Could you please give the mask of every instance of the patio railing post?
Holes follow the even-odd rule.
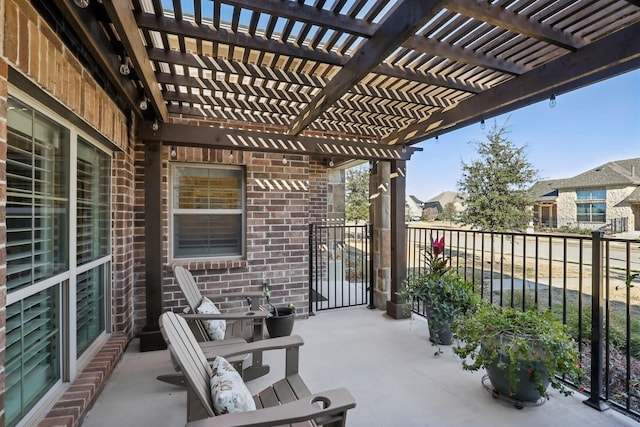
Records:
[[[600,411],[610,408],[601,400],[603,379],[602,375],[603,361],[603,316],[604,306],[603,289],[602,285],[603,281],[602,263],[603,245],[602,239],[603,235],[603,231],[592,231],[592,310],[591,333],[591,374],[590,397],[584,403]]]
[[[313,227],[313,223],[309,223],[309,242],[308,240],[309,247],[308,275],[309,279],[309,285],[308,306],[309,316],[314,316],[313,307],[313,268],[314,264],[313,260],[315,255],[314,252],[314,242],[313,235],[314,231]]]
[[[368,309],[375,309],[374,300],[374,291],[373,282],[374,284],[373,276],[374,272],[373,263],[373,223],[370,223],[365,226],[366,233],[367,233],[368,249],[369,263],[368,265],[369,269],[368,278],[369,300]]]

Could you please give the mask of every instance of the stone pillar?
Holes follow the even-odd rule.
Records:
[[[410,316],[410,310],[397,294],[403,283],[406,277],[406,267],[407,263],[406,248],[405,202],[406,196],[406,161],[402,160],[395,160],[391,162],[392,174],[392,178],[390,184],[391,211],[390,218],[391,227],[389,240],[391,244],[390,263],[391,268],[390,301],[387,302],[386,310],[389,315],[395,319],[406,318]]]
[[[373,239],[374,283],[374,297],[373,303],[378,309],[386,310],[387,302],[390,298],[391,280],[391,227],[390,212],[391,200],[389,188],[390,164],[389,162],[378,161],[374,166],[370,179],[370,197],[378,195],[371,199],[372,207]]]

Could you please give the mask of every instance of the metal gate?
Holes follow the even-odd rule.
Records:
[[[372,290],[372,262],[371,258],[372,238],[372,225],[314,224],[309,224],[309,314],[315,311],[369,304],[371,300],[370,294]]]

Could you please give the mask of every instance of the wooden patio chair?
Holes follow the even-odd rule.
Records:
[[[189,321],[190,326],[200,346],[209,360],[218,355],[226,356],[225,347],[232,344],[244,344],[248,341],[258,341],[263,339],[266,318],[270,316],[268,312],[258,310],[259,305],[255,302],[265,295],[261,292],[226,293],[209,299],[216,300],[244,299],[248,301],[250,311],[239,313],[198,314],[198,308],[202,301],[203,297],[190,271],[181,266],[175,266],[174,271],[178,284],[186,299],[187,305],[182,316]],[[257,350],[251,354],[251,365],[242,369],[243,380],[248,381],[269,373],[269,365],[263,365],[262,352]],[[223,340],[212,340],[204,322],[211,320],[225,320],[233,325],[228,329]],[[181,373],[157,376],[159,380],[177,385],[184,385],[184,378]],[[240,332],[244,333],[244,327],[248,323],[252,331],[248,339],[236,337],[226,338],[233,334],[234,325],[240,325]],[[230,360],[239,370],[246,357],[234,357]]]
[[[285,377],[259,393],[252,397],[257,409],[253,411],[217,415],[214,410],[210,381],[214,371],[184,318],[172,312],[165,312],[160,319],[160,329],[166,341],[172,357],[185,375],[187,384],[187,427],[260,427],[289,425],[302,426],[316,426],[321,425],[333,427],[345,426],[347,411],[356,405],[354,397],[345,389],[340,388],[316,394],[312,394],[298,373],[299,357],[299,348],[303,343],[302,338],[296,335],[243,344],[235,344],[228,346],[228,355],[237,355],[259,348],[263,350],[285,349]]]

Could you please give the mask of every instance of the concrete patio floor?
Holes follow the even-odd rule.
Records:
[[[481,386],[482,373],[471,373],[463,371],[458,360],[449,347],[443,347],[444,354],[434,358],[435,348],[429,344],[426,323],[421,319],[392,320],[381,311],[358,307],[322,312],[305,320],[296,320],[293,333],[301,335],[306,342],[301,349],[300,372],[312,392],[344,386],[354,395],[358,405],[348,414],[347,425],[353,427],[467,426],[553,426],[572,427],[605,426],[636,427],[640,424],[613,410],[599,412],[582,403],[587,397],[577,393],[567,398],[554,392],[552,398],[539,407],[529,407],[519,410],[511,405],[493,398]],[[140,426],[169,427],[183,426],[186,421],[186,393],[183,389],[154,380],[157,375],[173,371],[168,351],[139,353],[137,340],[133,340],[98,400],[83,422],[82,427]],[[272,368],[268,375],[248,383],[250,390],[256,392],[283,376],[284,368],[283,351],[276,351],[265,354],[265,360]]]

